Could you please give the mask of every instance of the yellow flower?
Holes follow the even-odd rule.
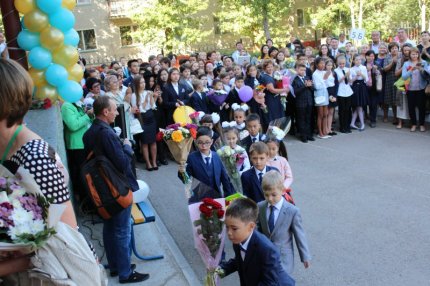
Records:
[[[178,143],[182,141],[184,138],[182,132],[179,130],[177,130],[172,133],[171,137],[173,141]]]

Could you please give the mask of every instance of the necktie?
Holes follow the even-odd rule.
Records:
[[[247,250],[241,245],[240,246],[240,250],[246,253]]]
[[[255,136],[253,139],[252,137],[252,142],[255,143],[257,139]]]
[[[263,174],[263,172],[261,172],[258,174],[259,178],[260,186],[262,184]]]
[[[268,224],[270,233],[272,233],[272,232],[274,228],[274,207],[272,204],[270,207],[270,213],[268,221]]]
[[[345,76],[345,80],[344,78],[345,81],[345,84],[348,84],[348,81],[347,80],[345,71],[342,69],[343,75]]]
[[[205,161],[207,169],[210,165],[210,157],[205,157]]]

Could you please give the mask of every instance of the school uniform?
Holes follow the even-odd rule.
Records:
[[[347,68],[342,69],[337,67],[334,71],[335,83],[337,91],[338,112],[339,118],[339,128],[340,132],[345,133],[351,133],[350,127],[351,117],[351,97],[353,92],[348,82],[348,78],[346,78]],[[344,77],[345,77],[344,81],[339,80]]]
[[[258,133],[255,137],[250,135],[249,135],[242,140],[241,141],[241,146],[245,148],[246,151],[249,155],[249,150],[251,145],[256,142],[264,141],[266,138],[265,134]]]
[[[190,101],[190,105],[197,111],[201,111],[207,114],[209,113],[208,102],[208,100],[205,92],[202,92],[194,91],[191,96]]]
[[[248,239],[242,243],[238,244],[233,244],[233,248],[235,255],[235,257],[220,265],[227,275],[237,271],[239,275],[241,286],[261,286],[265,285],[282,286],[294,286],[295,282],[286,272],[281,265],[280,256],[279,252],[276,247],[267,237],[255,230],[254,230]]]
[[[187,90],[185,86],[179,83],[175,85],[169,82],[163,86],[162,91],[163,106],[166,111],[167,120],[167,124],[171,124],[174,123],[173,118],[173,114],[176,108],[176,104],[178,103],[178,100],[182,101],[187,106],[189,102],[189,97],[187,93]]]
[[[302,224],[302,220],[299,209],[295,206],[282,198],[278,203],[272,206],[266,201],[258,202],[259,211],[258,222],[259,230],[275,244],[279,249],[282,266],[287,273],[291,275],[294,269],[294,258],[293,235],[299,253],[301,262],[310,261],[311,257],[306,237]]]
[[[265,200],[263,191],[262,186],[262,176],[269,171],[274,170],[279,172],[278,168],[266,166],[262,171],[258,170],[254,167],[253,167],[246,171],[242,173],[241,178],[242,186],[243,190],[243,194],[257,203],[261,201]]]
[[[192,93],[193,93],[194,89],[192,85],[191,80],[187,80],[183,78],[182,77],[179,81],[179,84],[183,85],[185,87],[186,91],[186,92],[188,95]]]
[[[309,139],[313,137],[312,128],[312,109],[314,104],[313,87],[308,87],[304,84],[306,80],[312,80],[307,76],[303,77],[303,78],[297,75],[294,79],[292,83],[296,99],[295,103],[296,105],[296,118],[297,122],[298,130],[302,139]]]
[[[351,79],[355,80],[353,83],[352,87],[353,93],[351,100],[351,105],[353,108],[357,107],[361,107],[365,108],[368,103],[368,92],[366,83],[368,80],[368,75],[366,67],[362,65],[359,66],[355,66],[350,69],[350,75]],[[359,72],[360,70],[361,74],[359,77],[357,74],[358,70]]]
[[[186,170],[187,174],[205,184],[209,188],[200,188],[199,191],[193,193],[191,198],[189,199],[189,203],[202,201],[201,200],[206,197],[215,198],[221,198],[236,193],[232,185],[225,169],[220,158],[215,151],[211,151],[208,157],[197,151],[195,151],[188,156]]]

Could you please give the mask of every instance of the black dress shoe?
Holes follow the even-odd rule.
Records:
[[[353,132],[349,129],[345,131],[347,132],[345,133],[351,133]]]
[[[149,274],[139,273],[140,272],[133,271],[131,275],[126,279],[120,280],[119,281],[120,284],[133,283],[141,282],[146,280],[149,279],[150,275]]]
[[[118,271],[111,271],[110,274],[111,277],[115,277],[118,276]],[[131,269],[133,272],[136,268],[136,264],[131,264],[130,269],[131,267]]]
[[[157,166],[152,168],[152,169],[156,171],[157,170],[160,168]]]
[[[301,141],[304,143],[308,143],[308,142],[307,138],[303,137],[302,136]]]
[[[376,127],[376,123],[371,122],[369,125],[371,128],[375,128]]]
[[[315,141],[315,138],[313,137],[307,137],[307,140],[311,141]]]
[[[161,160],[160,159],[160,163],[163,165],[168,165],[168,161],[165,159]]]
[[[154,170],[154,168],[146,168],[147,172],[148,170],[149,172]]]
[[[337,135],[337,133],[333,131],[327,134],[331,136]]]

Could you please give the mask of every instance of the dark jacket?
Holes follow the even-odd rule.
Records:
[[[169,124],[173,123],[173,115],[174,111],[176,108],[176,104],[178,100],[182,101],[185,105],[188,105],[190,97],[189,97],[186,86],[182,85],[183,84],[178,83],[178,94],[175,90],[172,84],[169,82],[164,85],[162,89],[163,108],[166,110],[167,122]]]
[[[241,178],[242,185],[243,189],[243,194],[257,203],[261,201],[265,200],[263,192],[262,187],[255,171],[255,167],[253,167],[248,170],[242,173]],[[266,166],[266,172],[273,170],[280,172],[277,168],[269,166]]]
[[[295,282],[282,267],[278,248],[266,237],[255,229],[248,243],[244,261],[242,259],[240,245],[236,244],[233,244],[233,248],[235,253],[235,257],[220,265],[224,270],[227,275],[237,271],[239,274],[241,286],[294,286]]]
[[[131,160],[133,152],[132,148],[128,145],[123,144],[109,124],[99,119],[95,119],[91,126],[84,135],[83,138],[85,155],[88,156],[89,153],[94,150],[96,143],[105,157],[106,156],[118,171],[126,175],[128,179],[131,188],[134,192],[140,188],[132,171],[132,167]]]
[[[304,108],[308,106],[312,106],[314,101],[313,88],[311,87],[306,87],[304,83],[300,78],[299,76],[296,76],[293,81],[292,84],[293,90],[294,88],[295,100],[296,108]],[[312,80],[306,76],[305,75],[304,80]]]
[[[197,92],[193,92],[190,99],[190,103],[193,108],[197,111],[201,111],[207,114],[209,113],[208,102],[208,100],[206,94],[203,92],[201,92],[201,97],[199,96]]]

